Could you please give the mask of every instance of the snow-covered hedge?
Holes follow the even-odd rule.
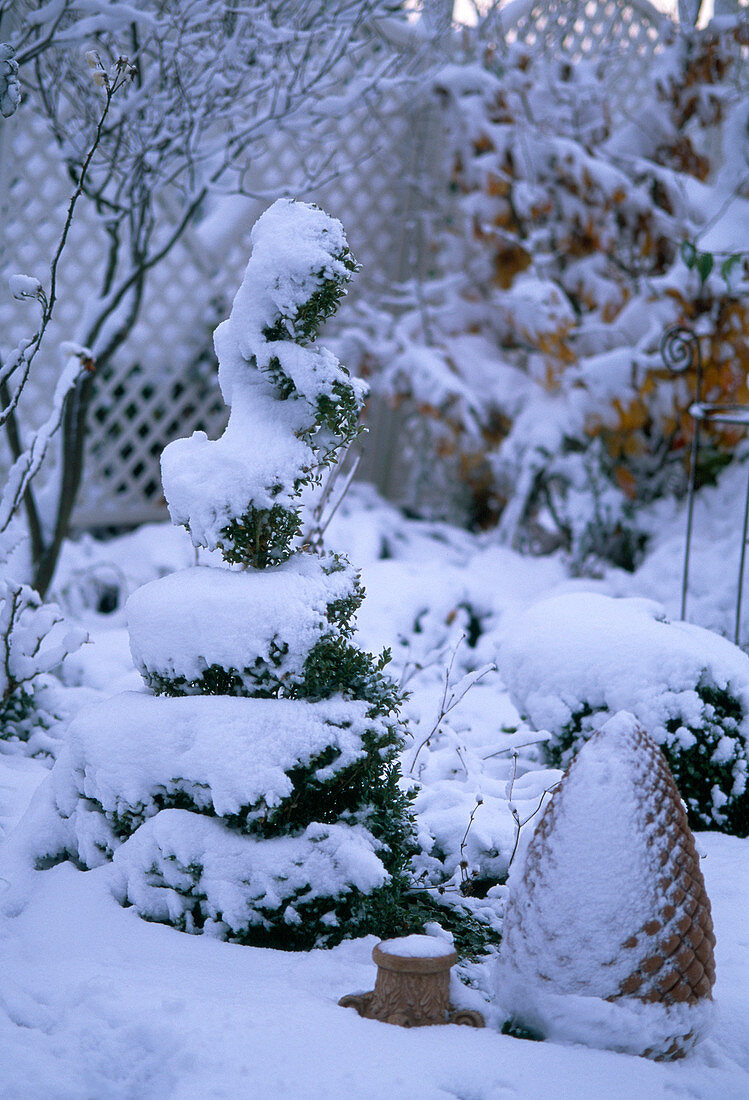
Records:
[[[0,742],[25,743],[26,750],[32,753],[49,751],[51,747],[45,733],[55,721],[42,702],[49,673],[58,668],[66,656],[79,648],[88,639],[84,630],[67,626],[59,608],[54,603],[43,604],[37,593],[26,585],[3,579],[0,583],[0,726]]]
[[[185,810],[167,809],[147,821],[115,855],[114,862],[120,878],[122,895],[149,919],[169,923],[186,932],[202,931],[237,941],[289,947],[307,945],[314,929],[333,941],[372,932],[371,916],[361,905],[361,896],[381,896],[389,881],[370,831],[363,826],[313,823],[300,835],[281,835],[260,841],[240,835],[219,819],[196,815]],[[284,934],[269,932],[279,924],[279,910],[285,926]]]
[[[293,925],[321,919],[331,930],[341,925],[331,909],[331,896],[342,895],[353,929],[358,895],[382,888],[389,879],[369,830],[327,826],[315,820],[321,803],[334,804],[342,789],[360,793],[373,768],[363,744],[374,741],[384,747],[389,739],[388,723],[367,717],[367,705],[338,699],[312,704],[302,701],[199,695],[173,699],[129,692],[108,703],[87,708],[70,725],[66,746],[50,779],[55,810],[65,822],[64,831],[55,833],[48,856],[65,850],[88,868],[115,859],[115,891],[122,902],[134,905],[151,919],[165,920],[193,933],[207,926],[215,934],[238,940],[253,939],[270,927],[281,900],[293,943]]]
[[[640,599],[617,599],[594,593],[572,593],[541,601],[524,613],[507,633],[501,652],[501,671],[515,705],[536,729],[547,729],[553,736],[546,746],[550,763],[566,767],[581,744],[611,715],[623,709],[632,712],[663,749],[688,810],[692,827],[709,827],[744,836],[749,832],[749,796],[746,789],[749,764],[749,657],[726,640],[702,628],[682,622],[670,622],[657,602]]]
[[[146,819],[169,806],[223,817],[246,832],[263,835],[292,819],[298,823],[313,813],[315,801],[338,783],[356,784],[366,753],[361,742],[369,736],[387,741],[386,723],[366,717],[367,704],[333,699],[313,705],[305,701],[281,699],[256,699],[251,702],[226,696],[197,695],[174,699],[131,692],[118,696],[116,707],[109,706],[109,722],[104,726],[100,706],[85,709],[70,725],[66,747],[54,774],[55,797],[61,812],[70,817],[81,793],[105,815],[113,834],[102,855],[108,856]],[[98,862],[91,854],[86,863]]]

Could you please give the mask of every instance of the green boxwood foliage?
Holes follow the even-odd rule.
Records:
[[[331,946],[345,937],[371,933],[385,937],[421,930],[423,917],[405,903],[406,867],[416,847],[409,795],[402,788],[398,759],[403,733],[398,713],[401,696],[386,672],[389,652],[376,657],[361,650],[353,641],[354,617],[365,593],[345,558],[326,553],[311,568],[309,548],[299,547],[299,491],[356,436],[363,389],[329,352],[310,347],[325,319],[335,312],[356,265],[339,224],[314,207],[282,200],[267,212],[253,232],[253,255],[230,318],[217,341],[220,381],[233,410],[226,436],[213,444],[204,437],[175,443],[164,468],[164,490],[176,521],[187,525],[194,543],[219,549],[243,595],[241,614],[259,628],[243,638],[235,623],[206,623],[211,642],[184,636],[184,600],[199,590],[207,606],[223,571],[199,567],[197,588],[172,577],[158,581],[158,631],[147,596],[131,621],[146,686],[175,708],[175,729],[170,728],[160,700],[153,717],[171,748],[136,786],[117,790],[110,775],[97,787],[97,763],[108,759],[96,722],[72,731],[78,754],[69,778],[83,797],[82,778],[86,774],[84,827],[93,815],[98,823],[73,858],[118,861],[125,883],[123,898],[148,919],[163,920],[189,932],[210,931],[238,942],[292,949]],[[206,722],[228,708],[176,705],[178,696],[233,696],[248,701],[224,724],[222,745],[229,756],[248,760],[245,790],[202,763],[211,740]],[[134,742],[145,736],[134,700],[122,704],[119,737]],[[326,859],[320,881],[308,882],[307,857]],[[247,750],[256,728],[261,753],[257,774]],[[200,748],[180,774],[178,755],[197,740]],[[267,700],[279,701],[278,731],[268,720]],[[291,610],[303,602],[314,611],[304,625]],[[255,432],[265,433],[265,453],[252,450]],[[224,639],[243,656],[230,661]],[[233,897],[231,917],[221,898]],[[217,505],[205,491],[215,484]],[[179,713],[190,732],[181,736]],[[218,890],[215,875],[229,877]],[[272,268],[277,247],[280,267]]]
[[[718,687],[703,675],[695,689],[701,703],[701,720],[698,725],[685,721],[679,715],[666,720],[667,739],[660,744],[686,807],[690,826],[694,829],[717,828],[729,834],[744,837],[749,835],[749,792],[736,790],[736,774],[746,774],[749,764],[746,747],[739,727],[746,717],[741,702],[725,688]],[[573,715],[569,722],[544,746],[547,762],[554,767],[566,767],[583,744],[600,724],[602,715],[586,705]]]

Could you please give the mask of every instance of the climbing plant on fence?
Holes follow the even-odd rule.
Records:
[[[701,335],[708,401],[746,401],[749,354],[749,314],[745,258],[708,267],[706,259],[749,201],[749,166],[745,151],[748,31],[740,20],[664,40],[637,89],[637,110],[623,109],[610,89],[606,64],[589,55],[574,65],[518,42],[470,67],[451,69],[433,84],[449,130],[449,185],[456,207],[445,227],[433,276],[412,289],[412,302],[382,340],[365,317],[357,335],[361,356],[377,388],[414,407],[429,430],[424,447],[435,450],[461,488],[452,512],[480,525],[498,522],[504,538],[540,549],[565,544],[580,565],[593,554],[632,568],[645,540],[637,525],[637,505],[658,495],[682,491],[692,428],[688,412],[695,386],[690,374],[676,380],[664,370],[659,351],[661,334],[672,323],[691,322]],[[729,459],[737,436],[726,428],[715,431],[704,453],[703,480]],[[413,490],[410,505],[426,505]]]

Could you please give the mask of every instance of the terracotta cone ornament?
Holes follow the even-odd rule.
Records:
[[[508,1019],[509,1030],[562,1041],[575,1041],[665,1060],[682,1057],[707,1033],[712,1015],[711,990],[715,980],[714,937],[710,907],[695,845],[675,783],[661,751],[632,715],[621,711],[585,744],[568,769],[547,806],[527,850],[524,866],[512,872],[498,972],[497,998]]]
[[[419,935],[409,936],[382,942],[373,948],[373,958],[378,968],[375,989],[369,992],[344,996],[338,1003],[344,1007],[354,1007],[361,1016],[405,1027],[415,1027],[453,1023],[484,1027],[484,1018],[478,1011],[453,1009],[449,1002],[450,969],[457,961],[457,955],[449,943],[434,937]]]

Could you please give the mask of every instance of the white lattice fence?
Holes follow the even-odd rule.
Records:
[[[551,59],[566,61],[571,65],[594,64],[605,72],[608,87],[617,91],[608,102],[618,112],[625,115],[637,105],[639,85],[657,53],[674,32],[674,23],[647,0],[517,0],[508,7],[504,26],[507,42],[523,42],[530,50],[543,52]]]
[[[89,414],[85,482],[74,518],[75,527],[111,527],[161,517],[163,510],[157,457],[169,440],[199,428],[216,435],[225,424],[226,412],[215,382],[215,365],[210,358],[210,331],[226,312],[249,257],[249,229],[268,200],[227,200],[171,252],[148,283],[138,323],[110,369],[97,379]],[[409,236],[403,225],[404,195],[408,188],[402,151],[409,148],[413,111],[401,102],[393,101],[347,115],[335,125],[337,156],[328,183],[314,191],[299,189],[298,196],[317,200],[346,223],[352,247],[364,266],[355,293],[375,294],[401,273],[403,250]],[[21,108],[3,134],[8,151],[2,211],[3,249],[0,258],[0,286],[16,271],[32,274],[46,282],[49,262],[60,233],[71,187],[40,118]],[[59,273],[59,302],[45,347],[48,358],[37,361],[36,382],[29,391],[27,418],[30,423],[45,409],[45,393],[58,366],[52,351],[62,340],[81,339],[89,301],[107,244],[97,220],[81,203]],[[280,136],[253,176],[253,187],[269,196],[286,191],[299,174],[306,150]],[[0,347],[10,348],[35,326],[34,306],[2,298],[0,302]]]
[[[673,22],[646,0],[561,0],[518,0],[507,9],[506,36],[508,41],[522,41],[530,48],[539,48],[550,54],[565,57],[572,62],[621,60],[628,74],[623,81],[628,84],[636,84],[636,66],[632,70],[633,54],[648,63],[663,36],[673,30]]]
[[[145,295],[138,324],[108,372],[98,377],[89,416],[85,482],[73,524],[79,528],[127,525],[164,515],[157,458],[167,441],[201,427],[211,435],[221,431],[227,415],[216,387],[214,366],[210,359],[210,330],[225,313],[249,256],[249,230],[257,214],[270,199],[294,186],[311,151],[280,136],[252,176],[252,187],[266,196],[265,200],[227,200],[184,238],[153,274]],[[445,213],[435,205],[435,196],[447,193],[441,160],[444,144],[435,105],[416,96],[412,86],[407,93],[369,104],[328,122],[337,157],[331,179],[312,190],[299,183],[298,197],[313,198],[345,223],[353,250],[364,266],[352,293],[374,301],[392,284],[416,273],[431,257],[422,245],[432,237],[431,222]],[[45,279],[71,188],[43,124],[28,108],[22,108],[2,129],[0,180],[0,288],[16,270]],[[505,27],[506,37],[572,60],[610,58],[611,81],[620,80],[624,102],[641,66],[647,66],[664,33],[662,17],[643,0],[523,0]],[[106,245],[100,226],[82,203],[61,268],[59,303],[46,347],[53,350],[60,340],[81,339],[88,307]],[[385,490],[398,491],[399,425],[381,408],[374,411],[364,471]],[[0,347],[7,348],[34,328],[29,306],[11,302],[0,291]],[[30,390],[27,417],[32,422],[59,367],[49,349],[46,360],[38,364],[36,389]]]
[[[134,523],[163,514],[158,472],[158,452],[173,436],[200,426],[210,431],[220,430],[225,411],[216,399],[214,381],[207,384],[196,363],[208,340],[212,289],[186,240],[173,250],[146,291],[140,319],[127,344],[106,375],[97,377],[88,422],[85,480],[74,522],[79,527]],[[10,152],[3,220],[3,250],[0,256],[0,285],[7,286],[7,275],[17,271],[38,276],[44,285],[48,282],[49,263],[60,234],[71,187],[40,118],[20,109],[4,137]],[[96,291],[106,244],[100,225],[81,202],[59,270],[58,302],[42,355],[37,359],[23,407],[25,421],[32,424],[44,416],[50,386],[59,368],[56,349],[63,340],[83,340],[89,299]],[[34,330],[37,321],[32,304],[15,302],[4,296],[0,302],[0,345],[7,349]]]
[[[225,315],[249,257],[251,226],[266,202],[228,201],[193,232],[176,255],[170,256],[145,300],[142,315],[128,350],[140,353],[134,366],[119,364],[98,382],[90,414],[87,447],[88,486],[74,518],[78,527],[109,526],[159,517],[163,507],[157,461],[167,441],[198,429],[217,435],[226,422],[226,410],[215,382],[215,364],[210,353],[210,330]],[[323,188],[299,193],[301,197],[315,200],[345,223],[353,250],[363,265],[362,275],[355,281],[353,295],[378,295],[388,280],[402,276],[397,267],[404,246],[403,199],[393,181],[406,186],[401,163],[391,164],[392,150],[403,148],[409,132],[406,112],[399,106],[386,112],[347,117],[338,131],[338,156],[343,169]],[[270,194],[282,193],[298,173],[302,151],[280,139],[258,170],[256,187]],[[366,182],[351,166],[363,167],[370,175]],[[204,323],[196,328],[195,317],[202,310]]]

